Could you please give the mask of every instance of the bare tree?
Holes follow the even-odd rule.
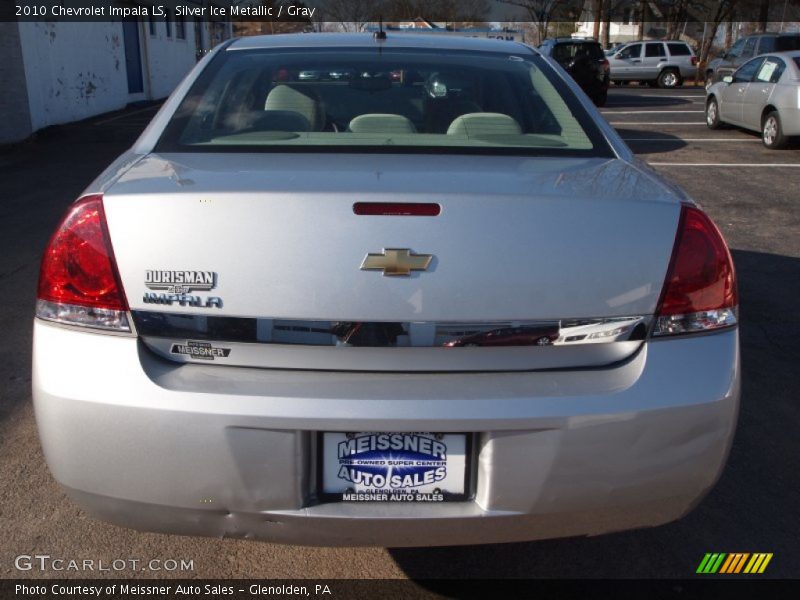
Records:
[[[687,20],[690,0],[662,0],[662,4],[666,10],[665,12],[667,24],[666,39],[675,39],[679,37],[679,32],[681,24]]]
[[[610,36],[611,22],[622,19],[624,13],[628,11],[633,3],[632,0],[604,0],[602,19],[602,38],[601,43],[606,48],[610,46]]]
[[[550,25],[554,18],[559,16],[559,11],[567,6],[567,0],[500,0],[498,1],[520,7],[526,10],[534,27],[538,44],[547,38]]]
[[[381,16],[383,0],[327,0],[321,7],[321,16],[324,21],[335,22],[343,31],[359,32],[364,31],[370,23],[378,20]]]
[[[639,15],[638,40],[643,40],[645,31],[646,23],[648,22],[649,6],[648,0],[640,0]]]
[[[733,42],[733,33],[734,25],[733,21],[729,18],[726,23],[724,41],[724,46],[726,49],[730,48]]]
[[[489,0],[385,0],[384,5],[388,19],[408,19],[420,17],[433,21],[483,23],[489,11]]]
[[[759,25],[758,30],[761,32],[766,32],[769,15],[770,4],[770,0],[760,0],[759,7],[759,19],[758,23]]]
[[[732,32],[732,25],[730,19],[738,0],[716,0],[710,11],[706,14],[708,31],[707,31],[700,49],[698,58],[699,62],[698,71],[701,77],[705,78],[707,64],[712,46],[720,25],[724,21],[728,21],[728,26],[726,30],[726,47],[730,47],[730,40]]]
[[[604,0],[593,0],[593,4],[592,6],[594,21],[593,32],[592,37],[599,40],[600,32],[600,27],[602,19],[602,15],[604,10]]]
[[[489,13],[490,7],[488,0],[460,0],[457,4],[455,13],[452,20],[457,21],[459,26],[463,26],[484,24]]]

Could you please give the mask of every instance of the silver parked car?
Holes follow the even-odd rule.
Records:
[[[533,49],[513,42],[390,33],[387,39],[357,34],[280,35],[243,38],[216,47],[179,86],[134,146],[109,167],[68,210],[43,255],[34,328],[33,393],[39,434],[51,472],[80,506],[101,519],[144,530],[260,539],[297,544],[410,546],[462,544],[597,534],[664,523],[684,516],[710,490],[723,469],[736,425],[740,388],[737,288],[731,254],[711,219],[683,193],[637,160],[565,71]],[[312,70],[353,73],[348,80],[286,81],[285,74]]]
[[[752,59],[740,67],[732,76],[727,76],[707,89],[706,120],[709,128],[716,129],[729,124],[760,132],[765,146],[772,149],[784,148],[790,141],[791,136],[800,135],[800,51],[765,55]]]
[[[608,56],[611,80],[617,83],[635,81],[646,82],[664,88],[680,87],[685,79],[696,79],[698,60],[691,46],[686,42],[675,40],[673,41],[654,41],[630,43],[616,49]]]

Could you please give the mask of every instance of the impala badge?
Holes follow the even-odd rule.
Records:
[[[382,271],[384,276],[410,276],[411,271],[423,271],[427,270],[432,260],[433,255],[425,254],[414,254],[408,249],[399,249],[385,248],[381,254],[367,254],[360,267],[361,270],[375,270]]]

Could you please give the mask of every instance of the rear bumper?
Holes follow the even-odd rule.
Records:
[[[521,373],[427,374],[338,373],[260,370],[190,364],[179,366],[154,357],[133,338],[78,332],[36,321],[35,328],[33,387],[36,417],[49,470],[85,510],[103,519],[139,529],[188,534],[241,537],[313,545],[443,545],[526,540],[599,533],[661,524],[682,517],[713,486],[724,465],[735,427],[739,398],[738,331],[648,343],[629,361],[612,369]],[[315,432],[324,431],[475,431],[474,500],[434,505],[315,503]]]

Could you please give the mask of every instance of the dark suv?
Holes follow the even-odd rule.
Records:
[[[585,38],[552,38],[544,41],[538,48],[541,53],[551,57],[556,61],[570,74],[597,106],[605,106],[609,84],[609,64],[600,44],[596,40]]]
[[[725,53],[720,57],[709,62],[706,72],[706,83],[707,87],[729,75],[754,56],[768,53],[800,50],[800,34],[761,33],[748,36],[740,39]]]

